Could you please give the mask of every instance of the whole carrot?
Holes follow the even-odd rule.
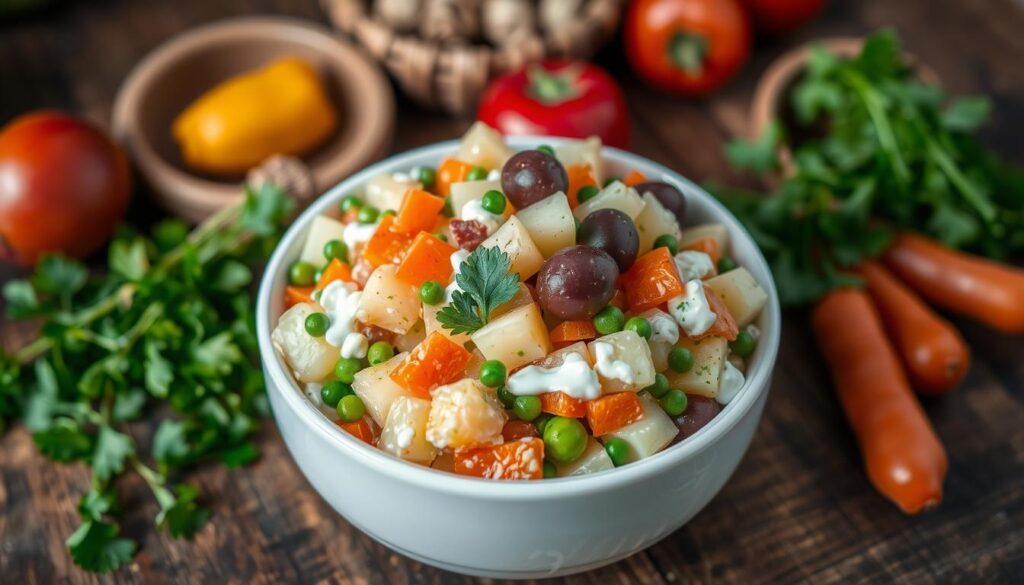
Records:
[[[892,342],[901,356],[914,388],[925,394],[941,394],[953,389],[961,382],[969,367],[970,355],[968,347],[956,329],[927,306],[921,298],[899,281],[878,262],[869,261],[862,264],[858,272],[865,281],[867,289]]]
[[[970,316],[996,329],[1010,333],[1024,333],[1024,271],[975,256],[951,250],[927,238],[910,234],[900,234],[884,256],[885,263],[905,282],[922,296],[934,304],[952,311]]]
[[[905,513],[912,514],[939,503],[942,497],[942,484],[948,468],[946,453],[912,392],[898,358],[883,330],[879,317],[866,292],[854,289],[838,289],[825,296],[813,309],[812,324],[821,349],[830,367],[834,383],[847,418],[858,440],[869,478],[879,492],[891,500]]]

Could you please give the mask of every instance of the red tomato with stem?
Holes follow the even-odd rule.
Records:
[[[755,28],[760,32],[770,35],[782,35],[793,31],[810,21],[825,6],[825,0],[743,0],[753,20]]]
[[[626,17],[624,33],[627,56],[635,73],[653,86],[669,92],[691,95],[708,93],[721,87],[736,75],[749,58],[752,41],[752,32],[748,16],[739,0],[635,0],[630,4]]]
[[[602,69],[585,61],[549,60],[500,77],[493,82],[483,96],[478,111],[478,119],[506,134],[519,135],[527,134],[560,136],[574,138],[600,137],[603,143],[622,148],[628,147],[630,124],[625,100],[618,84]]]
[[[58,252],[80,258],[89,255],[109,239],[128,206],[131,189],[129,164],[122,152],[104,133],[80,119],[59,112],[41,111],[17,118],[0,131],[0,259],[31,266],[45,253]]]

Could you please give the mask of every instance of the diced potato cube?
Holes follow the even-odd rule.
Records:
[[[574,245],[576,241],[575,219],[567,198],[564,193],[558,192],[536,203],[518,211],[516,215],[521,222],[544,257],[548,258],[561,249]]]
[[[500,169],[513,154],[507,146],[501,133],[482,122],[475,122],[463,137],[455,157],[459,160],[470,164],[482,166],[487,169]]]
[[[629,187],[616,180],[591,199],[580,205],[574,211],[575,217],[581,221],[594,211],[607,208],[618,209],[634,220],[639,216],[645,206],[645,202],[637,193],[635,189]]]
[[[523,224],[514,214],[493,234],[482,243],[481,247],[487,248],[496,247],[509,255],[511,261],[510,272],[519,274],[520,280],[526,280],[538,272],[544,261],[544,257],[534,242]]]
[[[316,267],[323,267],[326,263],[324,252],[325,244],[332,240],[343,241],[344,225],[340,221],[326,216],[316,216],[312,222],[299,259],[309,263]]]
[[[593,365],[593,359],[585,341],[579,341],[560,349],[556,350],[551,353],[537,364],[543,367],[550,368],[558,367],[563,364],[565,359],[569,354],[574,353],[578,354],[586,360],[589,364]]]
[[[416,287],[396,278],[397,265],[386,264],[379,267],[370,275],[360,300],[357,315],[362,322],[380,327],[399,334],[404,334],[410,331],[419,319],[420,303]]]
[[[627,391],[638,391],[654,383],[656,373],[647,342],[634,331],[626,330],[603,336],[589,343],[588,348],[595,361],[595,369],[598,374],[604,394]]]
[[[482,199],[485,193],[491,190],[495,190],[502,191],[500,181],[465,181],[451,184],[449,194],[451,198],[451,203],[452,209],[456,216],[462,219],[462,210],[465,204],[473,200]]]
[[[713,238],[718,244],[719,249],[723,255],[728,253],[729,247],[729,235],[727,229],[724,224],[715,223],[700,225],[688,228],[682,230],[679,237],[679,246],[681,250],[688,245],[705,238]]]
[[[557,473],[558,477],[564,477],[590,474],[614,468],[614,464],[602,444],[590,436],[586,449],[579,459],[569,464],[562,464],[556,465]]]
[[[768,295],[746,268],[740,267],[707,280],[704,284],[716,293],[725,304],[740,328],[745,327],[755,320],[765,305],[768,299]]]
[[[391,174],[381,174],[369,180],[364,189],[364,198],[366,202],[382,211],[399,209],[406,193],[410,189],[422,189],[422,183],[415,180],[398,180]]]
[[[443,307],[448,305],[443,304],[433,305],[423,304],[423,320],[425,327],[425,337],[436,331],[444,335],[456,343],[464,346],[470,339],[469,335],[465,333],[453,334],[452,331],[443,327],[437,318],[437,314]]]
[[[417,321],[415,325],[410,330],[404,334],[400,334],[395,336],[393,344],[396,350],[400,352],[410,351],[426,338],[425,322],[422,319]]]
[[[650,193],[643,193],[642,198],[645,203],[644,208],[635,219],[639,237],[639,255],[652,251],[654,240],[663,235],[669,235],[679,238],[681,231],[679,224],[674,214],[664,208],[657,198]]]
[[[510,371],[516,368],[547,356],[552,350],[550,339],[539,308],[536,303],[530,303],[491,321],[471,336],[472,340],[483,355],[488,359],[501,360]]]
[[[454,383],[438,387],[432,393],[431,407],[425,437],[437,448],[461,449],[497,443],[501,443],[501,432],[506,419],[504,411],[493,389],[486,387],[477,380],[466,378]]]
[[[676,346],[691,350],[693,357],[693,366],[688,372],[680,373],[669,370],[664,372],[668,379],[670,387],[679,389],[688,394],[695,394],[712,398],[717,396],[719,388],[721,374],[728,351],[728,341],[722,337],[708,337],[700,339],[682,338]]]
[[[322,312],[317,305],[302,303],[294,306],[281,315],[271,337],[272,343],[300,382],[319,382],[331,374],[340,356],[339,349],[328,344],[323,337],[313,337],[306,332],[305,319],[314,312]]]
[[[510,300],[494,309],[491,314],[491,320],[495,319],[516,309],[534,302],[533,296],[526,284],[520,282],[518,291]]]
[[[605,440],[612,438],[619,438],[625,441],[630,447],[627,460],[631,462],[650,457],[665,448],[675,437],[679,431],[673,420],[667,415],[656,400],[645,392],[639,395],[642,408],[644,412],[643,418],[617,431],[606,436]]]
[[[556,157],[566,168],[573,165],[589,164],[594,177],[599,184],[603,183],[603,169],[601,153],[602,143],[598,137],[591,137],[585,140],[572,141],[555,147]]]
[[[384,363],[361,370],[355,376],[352,387],[356,395],[361,399],[372,419],[379,425],[384,426],[388,413],[394,402],[401,397],[415,398],[411,393],[392,381],[390,374],[409,354],[401,353]]]
[[[378,443],[380,449],[408,461],[428,465],[434,460],[438,450],[426,439],[426,431],[431,405],[430,401],[416,398],[400,397],[394,401],[389,411],[382,429]]]

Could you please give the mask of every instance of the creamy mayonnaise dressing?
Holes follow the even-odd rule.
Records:
[[[742,388],[745,382],[745,377],[743,373],[731,363],[726,361],[721,375],[719,389],[716,399],[720,404],[725,405],[729,403],[739,392]]]
[[[510,393],[517,396],[536,395],[556,391],[561,391],[575,398],[591,400],[599,397],[601,393],[601,386],[597,375],[584,358],[579,353],[568,353],[560,366],[550,368],[534,365],[525,367],[508,378],[506,386]]]
[[[466,221],[476,221],[485,226],[488,236],[499,228],[504,216],[489,212],[482,205],[482,199],[474,199],[465,203],[462,207],[460,217]]]
[[[363,224],[353,221],[346,225],[343,232],[342,238],[349,250],[350,256],[356,253],[355,246],[364,244],[370,240],[376,231],[380,221],[372,224]]]
[[[646,316],[652,328],[652,335],[649,341],[652,344],[661,344],[674,345],[678,342],[680,335],[678,326],[674,319],[668,314],[660,310],[654,310]]]
[[[452,282],[446,287],[445,296],[445,300],[446,304],[451,302],[455,291],[461,290],[456,281],[461,268],[462,263],[470,256],[470,251],[461,248],[450,255],[450,262],[453,269]]]
[[[705,294],[703,282],[699,280],[691,280],[685,284],[685,294],[674,297],[668,301],[668,307],[679,324],[689,337],[695,337],[704,333],[716,322],[716,315],[711,310]]]
[[[487,173],[486,181],[499,181],[501,178],[501,170],[497,169],[493,169]]]
[[[320,294],[319,301],[330,320],[330,325],[324,337],[325,342],[340,349],[342,358],[362,358],[366,355],[368,344],[367,338],[361,333],[357,331],[357,315],[359,303],[362,293],[355,284],[338,280],[327,285]]]
[[[685,250],[675,254],[674,261],[680,276],[683,281],[700,280],[710,274],[714,271],[714,266],[709,255],[700,251]]]
[[[621,381],[626,384],[631,384],[635,382],[635,373],[631,365],[621,360],[614,359],[614,348],[611,344],[603,342],[594,342],[592,346],[595,356],[595,370],[602,376],[609,379],[616,379]]]

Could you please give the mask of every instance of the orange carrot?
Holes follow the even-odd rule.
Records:
[[[575,165],[569,165],[566,169],[568,180],[568,191],[566,194],[571,208],[575,209],[579,205],[578,192],[583,186],[590,186],[599,187],[593,173],[591,165],[587,164],[577,164]]]
[[[408,283],[418,287],[428,280],[434,280],[445,286],[451,278],[453,271],[450,258],[457,250],[429,232],[420,232],[409,247],[396,272],[396,277]]]
[[[638,184],[643,183],[647,181],[647,176],[637,170],[633,170],[623,178],[622,181],[626,186],[633,187]]]
[[[348,265],[337,258],[332,258],[329,264],[323,269],[321,276],[316,285],[316,289],[321,290],[325,288],[330,283],[339,280],[349,282],[353,281],[351,269]]]
[[[726,304],[721,299],[712,289],[705,287],[704,292],[711,311],[716,315],[716,319],[710,328],[702,334],[694,338],[699,339],[707,337],[722,337],[730,341],[735,340],[739,332],[737,324],[730,312]]]
[[[682,250],[700,251],[706,253],[710,258],[714,266],[716,266],[721,257],[721,250],[717,239],[706,237],[697,240],[685,245],[681,246]]]
[[[885,263],[902,280],[927,300],[943,308],[972,317],[996,329],[1009,333],[1024,333],[1024,270],[1001,264],[979,257],[947,249],[938,243],[918,235],[900,234],[884,256]]]
[[[536,426],[531,422],[520,420],[511,420],[506,422],[503,428],[502,433],[503,438],[506,443],[529,437],[538,437],[538,432]]]
[[[451,184],[465,181],[473,165],[454,159],[445,159],[437,170],[435,182],[435,189],[438,195],[445,197],[449,195]]]
[[[569,395],[560,391],[545,393],[540,395],[541,407],[542,412],[569,418],[579,418],[585,416],[587,411],[587,402]]]
[[[392,228],[395,232],[410,234],[416,234],[422,231],[431,231],[437,222],[438,215],[444,207],[444,199],[433,195],[425,191],[416,189],[409,189],[405,195]]]
[[[577,321],[564,321],[555,326],[550,332],[549,338],[553,344],[563,344],[567,345],[578,341],[595,339],[598,336],[591,320],[579,320]]]
[[[365,419],[361,419],[358,421],[349,423],[339,420],[335,421],[336,425],[343,430],[370,445],[374,444],[375,437],[372,429]]]
[[[524,480],[540,480],[543,476],[543,461],[544,441],[538,438],[526,438],[500,445],[481,447],[455,452],[454,457],[453,471],[458,474],[491,479]]]
[[[628,304],[632,312],[641,312],[657,306],[676,296],[684,293],[684,288],[679,276],[673,257],[667,247],[660,247],[640,256],[622,278],[622,282]]]
[[[614,293],[612,298],[609,302],[609,305],[614,306],[624,311],[628,309],[628,302],[626,296],[624,292],[621,288],[617,288]]]
[[[946,453],[913,393],[895,351],[885,334],[879,317],[866,291],[851,289],[838,289],[825,296],[813,310],[812,325],[822,352],[831,370],[833,380],[847,418],[859,442],[869,478],[877,490],[907,513],[912,514],[939,503],[942,497],[942,485],[948,466]]]
[[[313,303],[312,296],[311,296],[314,289],[312,286],[304,287],[289,286],[286,288],[285,301],[286,308],[290,308],[296,304],[305,303]]]
[[[586,418],[594,436],[602,436],[616,431],[642,418],[643,410],[637,394],[633,392],[620,392],[603,396],[599,398],[586,403]]]
[[[407,357],[390,373],[390,377],[395,383],[409,391],[419,398],[430,399],[432,390],[439,386],[451,383],[461,378],[464,371],[471,358],[471,354],[461,345],[454,342],[438,331],[434,331],[431,335],[417,345]]]
[[[914,387],[922,393],[939,394],[949,391],[958,385],[966,374],[970,363],[969,349],[957,330],[947,321],[935,313],[915,294],[878,263],[869,261],[862,264],[858,272],[863,279],[890,337],[900,354]]]
[[[397,232],[392,229],[394,217],[389,215],[383,218],[375,232],[363,249],[363,257],[375,268],[388,263],[398,263],[404,255],[413,239],[412,235]]]

